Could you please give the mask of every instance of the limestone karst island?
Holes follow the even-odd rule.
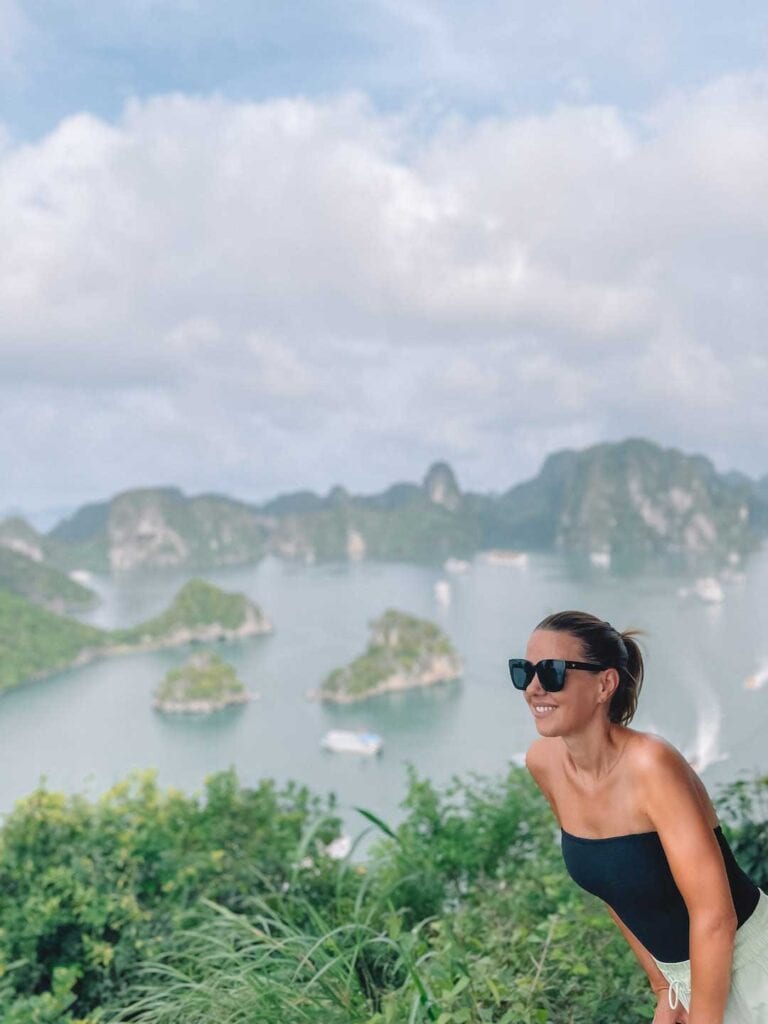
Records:
[[[246,704],[250,697],[242,681],[237,678],[234,668],[209,650],[193,654],[183,665],[168,672],[154,695],[153,706],[156,710],[166,713],[183,713],[206,714],[221,710],[229,706]]]
[[[319,690],[309,695],[313,698],[334,703],[352,703],[383,694],[428,686],[460,678],[463,670],[461,659],[446,635],[432,622],[390,609],[372,623],[369,643],[366,651],[346,666],[336,669],[327,676]]]

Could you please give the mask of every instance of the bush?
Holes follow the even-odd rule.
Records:
[[[61,1001],[65,978],[72,993],[72,1012],[81,1016],[118,997],[140,958],[157,955],[175,929],[186,926],[200,915],[200,897],[207,896],[236,911],[257,891],[283,883],[291,869],[291,858],[309,821],[320,818],[316,840],[326,844],[338,834],[338,820],[328,816],[333,801],[324,805],[304,788],[290,784],[280,792],[272,782],[263,782],[255,789],[240,788],[233,772],[223,772],[208,778],[203,798],[158,789],[153,772],[132,775],[94,803],[41,789],[19,803],[7,819],[0,838],[0,965],[15,965],[5,973],[6,1005],[16,999],[49,995]],[[327,881],[322,871],[308,877],[305,883],[322,902]]]

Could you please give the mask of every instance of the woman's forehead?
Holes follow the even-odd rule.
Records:
[[[526,650],[526,657],[532,661],[536,661],[547,658],[560,658],[568,660],[579,660],[583,653],[583,648],[580,640],[576,636],[564,632],[548,630],[535,630],[529,640]]]

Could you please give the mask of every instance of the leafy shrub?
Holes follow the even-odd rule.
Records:
[[[176,928],[188,926],[200,914],[200,897],[207,896],[236,910],[255,892],[283,883],[291,869],[291,859],[310,820],[320,819],[315,839],[325,845],[338,834],[338,820],[327,815],[333,808],[292,783],[280,792],[272,782],[263,782],[255,789],[240,788],[232,771],[209,777],[203,799],[174,791],[160,792],[153,772],[138,773],[116,786],[95,803],[40,789],[15,806],[0,834],[0,965],[16,965],[6,973],[6,1000],[56,992],[57,971],[77,969],[71,983],[73,1012],[83,1015],[114,998],[126,984],[139,958],[156,955]],[[320,901],[325,900],[323,871],[306,875],[303,885]]]
[[[726,834],[738,863],[761,889],[768,892],[768,776],[741,779],[722,787],[716,802]]]

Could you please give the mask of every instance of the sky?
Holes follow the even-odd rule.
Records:
[[[768,7],[759,2],[571,0],[543,5],[525,0],[294,0],[290,3],[196,0],[0,0],[0,508],[37,512],[104,498],[131,487],[174,484],[191,493],[215,491],[254,501],[306,487],[325,493],[335,483],[368,494],[399,480],[419,480],[433,460],[448,460],[466,490],[500,491],[534,474],[553,450],[637,436],[710,457],[720,469],[768,474]]]

